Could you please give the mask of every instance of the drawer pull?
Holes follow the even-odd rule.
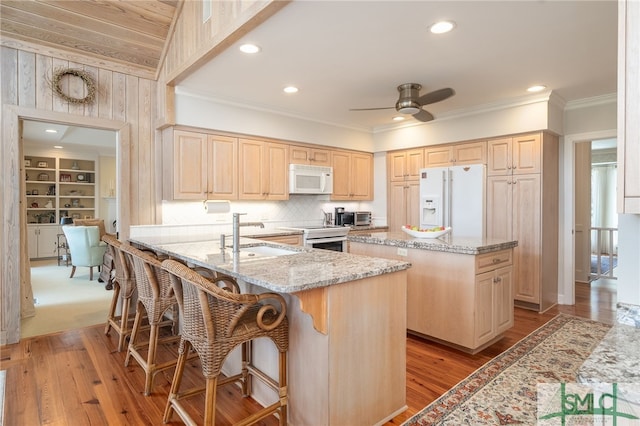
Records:
[[[500,263],[501,260],[499,258],[495,258],[491,261],[495,264]]]

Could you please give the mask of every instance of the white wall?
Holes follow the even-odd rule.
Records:
[[[527,98],[507,104],[489,106],[485,109],[439,117],[434,121],[426,123],[411,123],[398,129],[374,132],[374,139],[376,151],[384,151],[455,142],[549,129],[550,121],[555,123],[559,121],[555,116],[550,118],[549,99],[554,97],[550,94]],[[559,133],[562,128],[552,129]]]
[[[370,132],[360,129],[352,129],[306,120],[291,116],[280,115],[265,111],[248,109],[226,104],[218,103],[211,99],[198,96],[184,91],[176,90],[176,122],[180,124],[205,128],[274,138],[289,141],[311,143],[341,148],[373,152],[373,142]]]

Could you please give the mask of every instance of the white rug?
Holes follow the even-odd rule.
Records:
[[[108,310],[113,292],[105,290],[105,283],[98,282],[99,271],[94,267],[94,279],[89,281],[89,267],[77,267],[74,278],[69,278],[71,271],[71,266],[57,266],[57,260],[36,260],[31,262],[32,285],[35,302],[35,317],[21,319],[21,338],[29,337],[105,323]]]

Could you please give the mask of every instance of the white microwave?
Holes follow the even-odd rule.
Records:
[[[289,169],[289,194],[331,194],[333,191],[333,171],[332,167],[318,166],[298,164],[290,164]]]

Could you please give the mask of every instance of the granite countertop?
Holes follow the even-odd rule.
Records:
[[[219,240],[177,242],[173,236],[154,236],[152,237],[131,237],[131,242],[184,261],[189,264],[205,267],[234,277],[247,283],[254,284],[275,292],[290,293],[333,285],[407,269],[412,265],[407,262],[376,258],[326,250],[298,247],[245,238],[240,238],[241,256],[234,258],[231,248],[221,251]],[[264,246],[289,250],[291,254],[278,256],[260,255],[252,255],[241,250],[249,247]]]
[[[617,308],[617,321],[601,342],[578,370],[577,381],[581,383],[589,384],[632,383],[636,384],[640,382],[640,306],[618,303]]]
[[[449,235],[434,239],[427,239],[415,238],[403,232],[373,232],[369,233],[362,233],[354,235],[348,235],[348,241],[354,242],[383,245],[426,250],[475,255],[497,251],[512,248],[517,246],[517,241],[509,241],[493,239],[481,239],[461,238]]]

